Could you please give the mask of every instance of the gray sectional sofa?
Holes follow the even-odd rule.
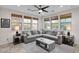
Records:
[[[30,34],[26,35],[28,34],[25,35],[25,33],[27,33],[26,31],[22,31],[24,34],[23,34],[24,36],[24,43],[27,43],[35,41],[36,38],[41,38],[39,37],[47,38],[51,40],[53,40],[58,44],[62,44],[62,35],[65,33],[63,31],[59,31],[55,30],[52,31],[48,30],[50,31],[45,31],[43,30],[41,34],[40,31],[32,31],[34,30],[30,31]]]

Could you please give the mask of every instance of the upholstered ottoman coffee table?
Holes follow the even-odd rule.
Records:
[[[54,49],[55,47],[55,41],[45,38],[37,38],[36,41],[36,45],[37,45],[48,51],[50,51]]]

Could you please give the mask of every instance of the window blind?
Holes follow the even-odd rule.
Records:
[[[67,13],[67,14],[60,15],[60,19],[71,18],[72,14],[71,16],[71,13]]]
[[[11,16],[11,17],[15,17],[22,18],[22,15],[12,13]]]

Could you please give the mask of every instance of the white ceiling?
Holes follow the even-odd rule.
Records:
[[[12,9],[18,11],[31,14],[39,16],[44,16],[52,14],[59,12],[63,12],[62,11],[71,9],[79,7],[79,5],[63,5],[63,7],[60,7],[60,5],[49,5],[50,7],[46,9],[44,9],[48,11],[48,13],[44,12],[41,14],[38,13],[38,11],[33,11],[33,12],[27,9],[36,10],[38,9],[36,8],[32,5],[20,5],[19,7],[16,5],[1,5],[1,7]],[[42,7],[43,7],[47,5],[43,5]]]

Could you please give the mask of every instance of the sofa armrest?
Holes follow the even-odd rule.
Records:
[[[27,36],[24,36],[24,43],[28,43],[29,39],[28,41]]]
[[[57,43],[60,45],[62,44],[62,35],[57,35],[58,39]]]
[[[35,38],[39,37],[39,35],[33,35],[29,36],[24,36],[24,43],[29,43],[35,41]]]

